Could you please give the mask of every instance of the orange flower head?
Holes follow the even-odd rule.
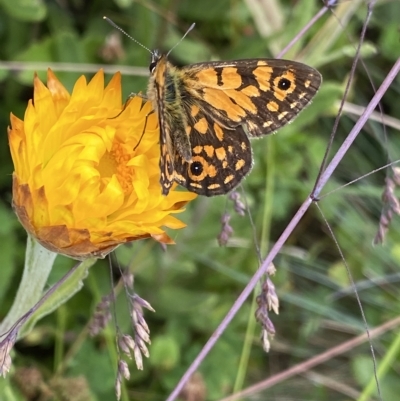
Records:
[[[162,228],[180,229],[186,225],[171,215],[181,211],[184,204],[196,197],[192,193],[172,190],[167,197],[162,195],[159,180],[159,136],[158,121],[149,102],[144,103],[142,97],[134,97],[124,106],[121,102],[121,75],[116,73],[104,89],[104,74],[100,70],[88,84],[83,76],[78,79],[71,95],[49,69],[46,87],[36,75],[34,79],[34,99],[28,103],[23,122],[11,113],[11,126],[8,130],[11,153],[14,164],[13,183],[13,206],[24,228],[48,249],[79,259],[91,256],[103,257],[120,244],[143,238],[152,237],[163,243],[173,243]]]

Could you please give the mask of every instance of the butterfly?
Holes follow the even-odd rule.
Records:
[[[198,195],[210,196],[226,194],[236,187],[251,170],[253,163],[253,158],[249,138],[258,137],[272,133],[293,120],[310,102],[317,92],[322,81],[321,74],[313,68],[298,62],[279,59],[247,59],[231,61],[209,62],[193,64],[179,68],[171,64],[166,56],[157,51],[153,51],[150,66],[150,77],[146,94],[158,115],[160,131],[160,182],[163,194],[167,195],[175,181]]]
[[[133,38],[108,18],[103,17],[113,26],[151,53],[150,76],[147,91],[147,98],[151,101],[158,118],[160,131],[160,182],[163,194],[167,195],[175,181],[198,195],[210,196],[226,194],[236,187],[250,171],[253,165],[253,157],[249,139],[273,133],[294,119],[311,101],[316,94],[322,81],[322,76],[316,69],[301,63],[289,60],[256,58],[230,61],[218,61],[193,64],[179,68],[168,62],[168,54],[161,54],[158,50],[152,51]],[[181,40],[194,28],[193,23]]]

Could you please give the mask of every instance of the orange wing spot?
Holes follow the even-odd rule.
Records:
[[[271,120],[267,121],[263,123],[263,127],[268,128],[266,127],[270,127],[273,123],[273,122],[274,121]]]
[[[193,153],[196,154],[200,154],[202,152],[203,148],[203,146],[197,145],[199,146],[195,146],[193,149]]]
[[[189,136],[192,129],[192,127],[190,126],[186,126],[185,129],[186,134]]]
[[[216,135],[219,140],[219,141],[223,141],[224,137],[224,133],[221,127],[216,123],[214,123],[214,131]]]
[[[199,113],[200,109],[197,105],[192,105],[190,111],[192,117],[197,117],[195,116]]]
[[[267,103],[267,106],[266,106],[269,111],[273,112],[277,112],[279,110],[279,106],[275,101],[271,101]]]
[[[202,181],[207,175],[207,173],[209,166],[207,162],[204,158],[199,156],[196,156],[192,158],[192,162],[196,162],[194,161],[201,163],[203,170],[202,168],[201,174],[197,175],[193,175],[191,171],[190,165],[189,164],[188,170],[188,174],[190,178],[194,181]]]
[[[190,185],[192,187],[201,189],[202,187],[201,185],[197,183],[191,182]]]
[[[229,97],[235,101],[235,103],[244,109],[253,114],[257,114],[257,109],[256,107],[252,101],[249,96],[245,95],[242,91],[232,90],[227,89],[229,90],[225,90],[225,92]]]
[[[284,111],[278,115],[278,120],[282,120],[288,113],[287,111]]]
[[[278,100],[283,101],[287,96],[289,94],[293,93],[296,87],[295,82],[295,76],[291,71],[287,71],[287,72],[278,77],[274,79],[274,95]],[[279,89],[279,83],[282,78],[289,80],[290,84],[289,88],[285,90]]]
[[[222,164],[222,165],[224,169],[228,166],[228,163],[225,159]]]
[[[226,89],[234,89],[239,88],[242,84],[242,80],[241,76],[237,73],[237,68],[233,67],[223,67],[222,70],[221,76],[222,80],[222,85],[218,86],[221,88]]]
[[[220,184],[214,183],[216,184],[212,184],[207,187],[207,188],[211,190],[220,188]]]
[[[242,142],[241,144],[241,148],[242,150],[246,150],[247,148],[247,146],[245,142]]]
[[[278,100],[283,101],[286,97],[289,94],[293,93],[296,87],[295,80],[296,82],[296,78],[293,72],[289,71],[288,71],[283,74],[275,78],[273,84],[274,82],[274,95]],[[279,83],[282,79],[286,79],[290,81],[290,85],[288,89],[285,90],[279,89]]]
[[[218,83],[218,80],[217,73],[214,69],[210,68],[200,70],[195,74],[195,78],[201,83],[201,86],[204,86],[217,87]]]
[[[295,101],[290,104],[290,108],[293,109],[297,107],[298,103],[299,102]]]
[[[232,181],[235,177],[234,175],[230,175],[226,177],[224,181],[224,184],[226,184]]]
[[[305,87],[308,88],[310,86],[311,82],[310,80],[306,80],[304,84]]]
[[[215,177],[217,173],[217,170],[214,165],[208,165],[207,170],[206,168],[206,173],[207,173],[209,177]]]
[[[288,93],[292,93],[295,89],[296,85],[296,74],[292,71],[294,70],[290,70],[283,74],[282,77],[287,79],[291,82],[291,86],[290,87],[287,91]]]
[[[299,94],[298,98],[300,99],[300,100],[304,98],[307,94],[306,92],[301,92],[303,93]]]
[[[215,149],[215,153],[218,159],[221,160],[221,161],[226,159],[226,152],[224,148],[222,147]]]
[[[281,90],[277,88],[276,87],[273,93],[275,98],[279,100],[280,101],[284,101],[287,95],[287,93],[286,92]]]
[[[261,64],[266,66],[257,67],[253,72],[253,76],[254,75],[257,81],[259,89],[263,91],[269,91],[270,87],[271,75],[273,71],[273,69],[264,62],[266,64]]]
[[[257,62],[257,66],[266,66],[269,64],[265,61],[260,60],[260,61]]]
[[[245,162],[243,159],[241,159],[237,161],[235,167],[236,172],[238,170],[239,170],[244,167],[246,163]]]
[[[200,175],[193,175],[189,166],[188,170],[188,174],[190,178],[194,181],[200,182],[204,180],[207,176],[211,177],[215,177],[217,174],[217,170],[214,165],[210,164],[206,163],[208,162],[202,157],[201,156],[197,156],[193,157],[193,162],[198,162],[202,164],[203,169]]]
[[[231,153],[233,152],[233,148],[230,144],[230,146],[228,146],[228,152]]]
[[[241,90],[241,94],[242,93],[247,96],[256,97],[260,96],[260,92],[258,88],[257,87],[253,85],[250,85],[245,88]]]
[[[213,146],[207,145],[205,147],[204,145],[204,150],[209,158],[211,158],[214,154],[214,152],[215,148]]]
[[[204,100],[219,111],[223,111],[227,114],[227,118],[233,121],[240,121],[246,116],[246,112],[238,105],[233,102],[225,92],[218,89],[208,88],[204,88]]]
[[[194,127],[199,133],[204,134],[207,132],[208,128],[208,124],[207,120],[203,117],[195,123]]]

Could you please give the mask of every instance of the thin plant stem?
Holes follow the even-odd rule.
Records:
[[[377,371],[377,364],[376,360],[375,353],[370,335],[370,331],[365,314],[360,297],[357,290],[356,285],[352,276],[349,266],[337,239],[333,231],[331,226],[327,220],[318,203],[315,204],[321,214],[323,220],[329,232],[346,269],[347,275],[352,288],[354,289],[354,292],[365,327],[365,332],[369,340],[370,349],[373,362],[373,369],[374,373],[375,385],[378,391],[379,399],[382,400],[380,385],[378,378]]]
[[[390,368],[400,355],[400,334],[398,331],[394,340],[383,358],[380,363],[377,372],[377,378],[382,380]],[[376,377],[371,377],[371,379],[367,385],[364,389],[357,401],[367,401],[371,399],[371,397],[376,389]]]
[[[317,22],[329,9],[329,8],[325,6],[325,7],[321,8],[319,12],[303,27],[285,47],[285,48],[280,51],[276,56],[276,58],[281,58],[284,54],[288,52],[293,45],[296,44],[299,39]]]
[[[366,333],[360,335],[336,346],[306,361],[296,365],[282,372],[272,376],[265,380],[247,388],[243,391],[219,400],[220,401],[235,401],[245,397],[249,397],[285,381],[292,377],[305,372],[335,357],[343,354],[368,341],[368,337]],[[370,331],[370,338],[375,338],[399,326],[400,324],[400,317],[395,318],[375,328]]]
[[[368,120],[370,116],[375,109],[390,85],[398,74],[400,70],[400,58],[398,58],[392,68],[364,111],[343,143],[325,170],[321,175],[319,180],[312,194],[314,197],[318,197],[322,189],[350,147],[361,130]]]

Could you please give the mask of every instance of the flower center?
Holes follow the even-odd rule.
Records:
[[[98,167],[98,170],[102,178],[110,178],[114,174],[115,174],[122,188],[125,195],[129,194],[132,190],[133,168],[127,165],[131,157],[123,146],[118,141],[114,140],[111,151],[110,152],[106,152],[100,160]]]

